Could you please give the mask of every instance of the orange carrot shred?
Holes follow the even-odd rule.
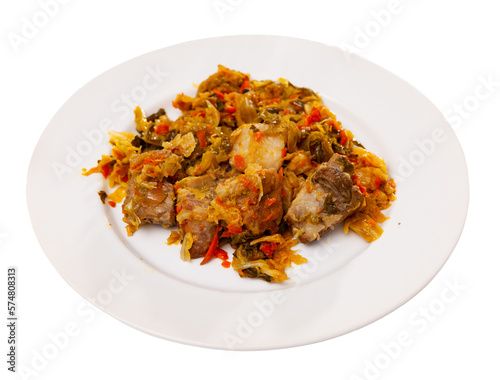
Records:
[[[220,226],[218,225],[215,232],[214,236],[205,256],[200,265],[204,265],[205,264],[209,261],[216,251],[218,245],[219,239],[218,232],[219,234]]]

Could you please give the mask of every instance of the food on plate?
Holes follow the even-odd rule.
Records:
[[[193,244],[189,249],[184,251],[185,254],[184,259],[197,258],[205,256],[216,233],[218,224],[216,221],[209,220],[209,216],[214,212],[211,202],[215,199],[216,195],[217,177],[211,174],[205,174],[201,176],[193,176],[187,177],[176,183],[177,195],[177,215],[176,219],[182,236],[189,234],[193,240]]]
[[[170,120],[163,108],[148,116],[138,106],[134,112],[137,133],[110,131],[111,154],[102,156],[95,167],[84,171],[84,175],[101,172],[113,191],[110,195],[100,191],[100,198],[114,208],[120,201],[128,235],[132,235],[144,224],[157,224],[167,227],[177,226],[168,239],[169,244],[181,243],[181,258],[186,261],[200,259],[202,265],[215,258],[221,259],[224,267],[232,267],[241,277],[258,278],[271,282],[281,282],[287,279],[286,268],[308,261],[292,248],[300,242],[306,244],[318,239],[341,223],[345,232],[352,230],[371,243],[384,233],[380,226],[387,218],[382,212],[395,201],[395,184],[388,174],[383,159],[365,149],[322,102],[318,94],[307,88],[294,86],[285,79],[260,81],[220,65],[217,72],[201,83],[194,98],[180,93],[171,104],[183,113],[175,120]],[[222,247],[227,244],[234,249],[232,260]]]
[[[160,224],[166,227],[175,225],[175,199],[174,186],[165,179],[173,175],[180,167],[180,163],[181,158],[167,149],[161,150],[154,150],[132,155],[130,161],[125,199],[123,205],[124,220],[127,224],[127,231],[131,234],[137,230],[140,225],[149,223]]]
[[[358,186],[353,184],[352,177],[354,173],[354,167],[346,157],[335,153],[328,161],[319,165],[313,173],[308,177],[290,206],[284,219],[294,230],[301,231],[299,235],[300,241],[305,244],[317,239],[325,232],[332,229],[355,211],[362,205],[364,198]]]

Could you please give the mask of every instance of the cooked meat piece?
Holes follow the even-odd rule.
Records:
[[[283,215],[283,211],[281,197],[281,180],[278,174],[272,169],[268,170],[261,170],[255,173],[249,174],[242,174],[228,179],[217,186],[216,191],[217,197],[212,203],[217,212],[218,218],[225,221],[228,226],[246,229],[253,235],[258,236],[267,230],[274,234],[277,231]]]
[[[189,251],[191,259],[199,258],[205,256],[209,248],[210,244],[213,239],[216,232],[217,224],[212,222],[204,221],[192,220],[188,220],[181,228],[184,234],[187,233],[191,233],[193,240],[193,244]]]
[[[190,258],[197,258],[202,257],[206,254],[212,240],[216,231],[217,223],[206,220],[213,209],[210,203],[215,197],[215,188],[217,184],[217,179],[212,175],[207,174],[199,177],[187,177],[176,183],[177,193],[177,221],[182,234],[191,233],[193,240],[193,244],[189,250]]]
[[[230,154],[230,162],[231,166],[243,172],[249,165],[258,165],[263,169],[273,169],[276,171],[282,166],[283,160],[282,153],[285,146],[285,136],[284,132],[274,131],[269,124],[244,124],[236,129],[231,135],[232,139],[233,148]]]
[[[363,204],[364,198],[358,187],[352,184],[351,176],[354,172],[354,167],[344,155],[334,154],[329,161],[318,166],[304,184],[285,215],[285,220],[300,237],[301,243],[307,243],[319,238],[325,232],[332,229],[355,211]]]
[[[132,156],[130,160],[130,164],[129,177],[126,195],[122,208],[124,215],[123,221],[127,223],[127,231],[130,236],[138,229],[140,225],[151,223],[158,224],[168,227],[175,224],[175,195],[173,187],[167,180],[168,177],[174,175],[180,167],[179,161],[182,159],[168,150],[156,150]]]
[[[250,233],[256,236],[260,235],[267,230],[272,234],[277,232],[283,215],[283,211],[281,197],[281,188],[279,184],[277,173],[268,173],[263,180],[263,195],[260,201],[254,205],[250,205],[248,209],[242,212],[243,224]]]
[[[167,182],[159,182],[160,186],[152,189],[143,188],[140,196],[134,192],[139,186],[137,185],[136,178],[132,177],[129,181],[124,204],[124,210],[127,206],[134,198],[134,212],[141,221],[141,224],[153,223],[154,224],[161,224],[167,227],[175,224],[174,202],[175,196],[173,186]],[[130,222],[130,216],[127,212],[123,220],[128,223]]]

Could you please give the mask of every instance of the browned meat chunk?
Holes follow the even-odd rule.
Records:
[[[243,224],[251,234],[257,236],[263,234],[267,229],[272,234],[277,232],[283,215],[283,211],[281,197],[281,189],[279,177],[275,172],[269,171],[262,180],[263,190],[263,197],[254,205],[249,205],[248,209],[242,212]]]
[[[278,229],[283,213],[281,194],[281,180],[278,174],[272,169],[265,169],[249,174],[241,174],[231,178],[219,184],[216,190],[217,197],[212,204],[215,208],[218,219],[225,221],[228,226],[229,231],[237,231],[242,229],[246,229],[253,235],[258,236],[267,230],[274,234]]]
[[[153,223],[154,224],[161,224],[167,226],[175,225],[174,200],[175,196],[173,186],[167,182],[159,182],[160,186],[152,189],[144,189],[142,195],[136,195],[133,190],[139,188],[135,178],[132,178],[129,182],[124,203],[124,208],[128,204],[136,197],[134,208],[135,215],[141,220],[141,224]],[[130,218],[128,212],[125,218]]]
[[[230,155],[231,157],[230,162],[231,166],[243,172],[250,166],[255,165],[263,169],[274,169],[276,172],[282,166],[283,160],[282,154],[285,147],[285,135],[282,131],[273,129],[269,124],[245,124],[234,130],[231,136],[233,146]]]
[[[329,161],[318,166],[304,184],[285,215],[285,220],[293,229],[295,234],[299,235],[301,243],[307,243],[319,238],[324,233],[332,229],[355,211],[363,204],[364,198],[358,187],[353,185],[351,177],[354,172],[354,167],[345,156],[334,154]]]
[[[215,176],[207,174],[199,177],[187,177],[176,183],[177,193],[177,221],[180,229],[183,236],[190,233],[194,242],[189,250],[190,259],[202,257],[206,254],[212,240],[216,231],[217,223],[207,220],[209,214],[213,211],[210,203],[215,197],[215,189],[217,182]]]
[[[129,235],[133,234],[141,225],[151,223],[156,224],[160,224],[166,227],[175,225],[175,195],[173,185],[167,182],[167,178],[174,175],[180,167],[179,161],[182,159],[168,150],[156,150],[132,156],[130,160],[129,180],[125,198],[122,208],[124,216],[123,220],[127,223],[127,230]]]

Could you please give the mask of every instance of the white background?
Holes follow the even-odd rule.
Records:
[[[0,299],[6,300],[6,274],[8,266],[16,266],[19,272],[18,307],[19,320],[18,365],[38,370],[23,377],[18,373],[11,378],[62,379],[102,379],[189,378],[206,377],[249,379],[256,377],[302,379],[469,379],[498,378],[498,367],[500,328],[499,284],[498,229],[498,143],[500,84],[499,13],[491,1],[414,0],[340,1],[199,0],[195,1],[68,1],[52,11],[38,31],[18,45],[12,42],[13,34],[21,36],[23,25],[41,12],[41,2],[29,0],[20,2],[2,2],[0,11],[1,27],[1,140]],[[26,175],[32,151],[44,128],[62,104],[85,83],[107,69],[143,53],[189,40],[233,34],[274,34],[311,39],[331,45],[350,44],[357,53],[408,81],[430,99],[450,119],[467,157],[471,192],[468,218],[461,238],[451,258],[433,281],[419,294],[396,311],[369,326],[339,338],[298,348],[256,352],[233,352],[203,349],[169,342],[139,332],[96,310],[89,324],[77,318],[75,310],[83,299],[63,281],[41,250],[30,224],[25,198]],[[50,341],[50,335],[63,331],[71,323],[77,323],[77,335],[49,361],[36,361],[37,356]],[[449,283],[456,283],[456,297],[435,315],[429,315],[419,330],[411,324],[412,317],[424,318],[425,309],[438,305],[442,293]],[[404,332],[409,334],[408,343],[388,361],[383,360],[384,346],[392,346]],[[8,329],[2,327],[0,335],[0,358],[6,358]],[[476,89],[489,79],[491,89],[478,99]],[[8,376],[6,360],[0,359],[0,379]],[[6,315],[6,301],[0,301],[0,315]]]

